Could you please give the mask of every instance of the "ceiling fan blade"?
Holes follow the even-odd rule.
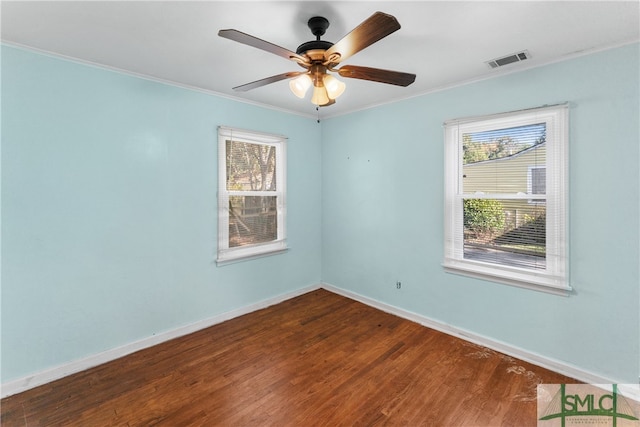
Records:
[[[380,12],[376,12],[325,52],[325,59],[331,63],[336,64],[342,61],[401,28],[399,22],[391,15]]]
[[[402,86],[407,86],[411,84],[415,81],[416,75],[408,73],[387,70],[375,68],[347,65],[346,65],[337,70],[340,76],[348,78],[354,78]]]
[[[239,86],[232,88],[236,91],[243,92],[263,86],[283,80],[295,77],[306,73],[306,71],[302,71],[298,72],[289,72],[269,77]]]
[[[234,29],[225,29],[218,32],[218,36],[225,38],[250,46],[269,52],[287,59],[301,63],[308,64],[309,60],[302,56],[285,48],[276,45],[258,38]]]
[[[325,104],[319,105],[319,107],[326,107],[332,105],[336,103],[336,101],[332,99],[331,99]]]

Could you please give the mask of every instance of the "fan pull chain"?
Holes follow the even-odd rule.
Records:
[[[316,106],[317,116],[317,123],[320,123],[319,112],[319,106]]]

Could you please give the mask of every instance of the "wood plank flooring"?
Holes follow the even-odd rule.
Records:
[[[363,426],[386,425],[426,426],[536,426],[536,384],[541,383],[577,383],[572,379],[424,327],[324,290],[317,290],[274,306],[246,315],[4,399],[0,402],[2,426],[312,426]]]

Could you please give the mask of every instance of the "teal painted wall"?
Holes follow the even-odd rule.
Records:
[[[317,121],[188,90],[3,46],[2,58],[2,383],[18,378],[320,282],[321,266],[320,131]],[[288,253],[221,267],[214,265],[217,236],[217,125],[225,125],[285,135],[288,139]]]
[[[323,281],[365,296],[527,350],[621,382],[637,383],[639,372],[640,301],[639,288],[639,141],[639,46],[635,44],[471,84],[324,121],[323,126],[322,176],[323,226]],[[443,122],[448,119],[510,111],[569,101],[570,106],[570,271],[576,295],[561,297],[445,273],[440,265],[443,257]],[[402,280],[402,289],[396,290],[395,281]]]

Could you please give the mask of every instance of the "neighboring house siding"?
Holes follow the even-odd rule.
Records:
[[[503,194],[531,193],[531,181],[530,168],[535,167],[544,167],[546,163],[546,144],[542,143],[511,156],[498,159],[484,161],[463,165],[463,186],[464,194],[488,193]],[[508,227],[517,227],[523,224],[532,217],[537,217],[544,213],[544,201],[533,202],[529,200],[501,200],[505,212]],[[508,178],[497,180],[496,175],[504,175]]]
[[[546,160],[546,144],[543,143],[511,156],[493,160],[489,160],[468,164],[463,166],[463,189],[465,194],[472,194],[477,192],[506,194],[529,193],[528,185],[529,171],[530,167],[544,167]],[[496,171],[501,168],[504,168],[504,174],[510,177],[504,180],[496,181]]]

